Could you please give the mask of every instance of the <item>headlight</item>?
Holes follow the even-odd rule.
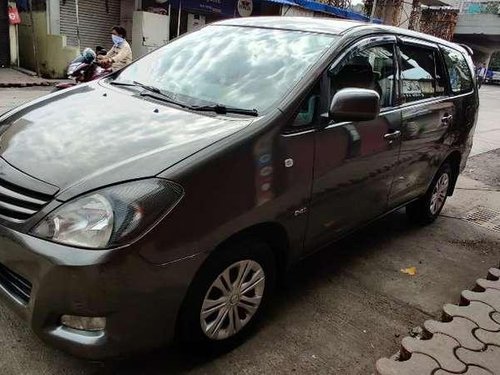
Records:
[[[112,186],[75,199],[61,206],[49,214],[31,230],[31,234],[54,242],[85,248],[101,249],[120,245],[132,241],[151,227],[177,203],[182,196],[182,188],[174,183],[160,179],[148,179]]]

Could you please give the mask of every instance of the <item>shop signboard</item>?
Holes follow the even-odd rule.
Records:
[[[9,4],[8,8],[8,12],[9,22],[11,25],[17,25],[21,23],[21,19],[19,13],[17,9],[17,7],[11,6]]]
[[[237,11],[236,6],[237,0],[182,0],[173,2],[172,6],[176,6],[179,7],[179,2],[182,9],[188,10],[194,13],[200,12],[201,13],[213,13],[232,17],[237,15]]]

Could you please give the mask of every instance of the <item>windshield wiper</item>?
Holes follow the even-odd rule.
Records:
[[[241,108],[229,107],[219,104],[214,105],[196,106],[191,106],[187,108],[197,111],[210,111],[214,112],[218,114],[225,114],[230,113],[246,115],[253,116],[258,116],[258,111],[255,109],[245,109]]]
[[[231,113],[252,116],[258,116],[258,111],[255,109],[248,109],[229,107],[220,104],[199,106],[192,106],[178,101],[162,91],[162,90],[156,87],[138,82],[139,81],[127,82],[113,81],[109,84],[116,85],[136,87],[140,87],[146,90],[140,93],[141,96],[147,96],[181,106],[181,107],[196,111],[214,112],[218,114],[224,114]]]
[[[137,81],[130,82],[112,81],[109,83],[112,85],[122,86],[135,87],[140,87],[148,91],[165,96],[170,97],[162,92],[159,88],[149,85],[141,83]]]
[[[148,91],[165,96],[170,97],[162,92],[162,90],[154,86],[141,83],[137,81],[133,81],[133,84],[142,88]]]
[[[144,84],[138,81],[128,82],[113,81],[109,84],[121,86],[138,87],[142,88],[147,91],[140,92],[140,96],[148,96],[153,98],[159,100],[167,102],[178,105],[184,108],[189,108],[189,106],[183,103],[176,100],[158,88],[150,85]]]

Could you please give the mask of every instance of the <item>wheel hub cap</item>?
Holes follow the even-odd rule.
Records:
[[[265,286],[265,276],[263,268],[256,262],[252,260],[244,260],[235,263],[226,268],[215,280],[208,289],[201,307],[200,318],[201,327],[206,336],[214,340],[222,340],[231,337],[240,331],[253,317],[257,311],[261,303]]]

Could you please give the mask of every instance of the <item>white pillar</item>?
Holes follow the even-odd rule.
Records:
[[[47,8],[47,33],[50,35],[60,35],[60,0],[46,0]]]

